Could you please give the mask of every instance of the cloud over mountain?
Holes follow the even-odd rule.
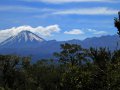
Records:
[[[33,27],[27,25],[25,26],[13,27],[9,29],[1,30],[0,31],[0,42],[12,36],[17,34],[22,31],[26,31],[24,30],[30,31],[38,35],[46,37],[50,36],[54,33],[58,33],[60,30],[59,26],[57,25],[52,25],[44,27],[43,26]]]

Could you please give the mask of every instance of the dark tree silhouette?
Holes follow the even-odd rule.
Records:
[[[71,44],[65,43],[66,44],[62,44],[61,47],[62,51],[59,53],[55,53],[55,56],[59,57],[59,61],[65,64],[71,64],[72,66],[75,65],[81,65],[84,59],[84,61],[86,61],[85,56],[85,54],[86,50],[84,49],[79,45],[75,44]]]
[[[120,10],[118,13],[119,19],[117,18],[113,19],[115,20],[114,24],[115,26],[118,30],[118,35],[120,35]]]

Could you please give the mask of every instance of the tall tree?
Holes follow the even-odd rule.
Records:
[[[72,66],[75,65],[81,65],[83,61],[84,59],[85,61],[86,52],[85,54],[86,50],[84,49],[79,45],[75,44],[71,44],[65,43],[66,44],[62,44],[61,47],[62,51],[59,53],[54,54],[59,57],[59,61],[62,63],[67,64],[71,64]]]
[[[120,12],[118,12],[118,14],[119,18],[115,18],[114,20],[115,20],[114,24],[115,26],[118,30],[118,35],[120,35]]]

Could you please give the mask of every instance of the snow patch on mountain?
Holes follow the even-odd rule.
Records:
[[[2,45],[3,46],[8,45],[6,46],[10,45],[8,46],[15,45],[19,45],[17,46],[26,44],[30,45],[31,44],[37,44],[42,42],[45,41],[44,39],[33,33],[29,31],[23,31],[21,32],[16,35],[9,38],[0,44],[0,47]]]

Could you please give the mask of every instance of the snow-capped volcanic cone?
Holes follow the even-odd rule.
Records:
[[[23,31],[21,32],[16,35],[9,38],[1,43],[0,46],[6,48],[11,48],[13,47],[16,48],[14,47],[19,48],[30,47],[34,46],[32,47],[39,45],[41,42],[46,41],[44,39],[33,33],[29,31]]]

